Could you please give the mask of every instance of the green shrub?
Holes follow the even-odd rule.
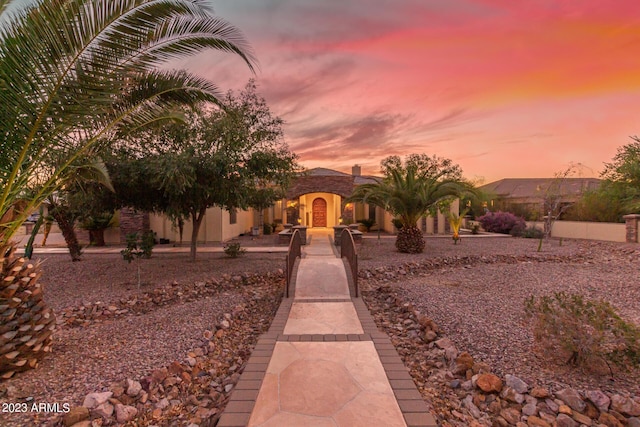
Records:
[[[236,242],[232,243],[228,243],[224,248],[224,251],[227,256],[232,258],[236,258],[246,253],[246,249],[241,247],[240,243]]]
[[[544,236],[544,232],[540,229],[534,226],[530,226],[523,230],[520,236],[524,238],[540,239]]]
[[[155,244],[155,237],[153,231],[147,231],[140,235],[137,233],[130,233],[126,235],[126,248],[120,252],[124,259],[130,263],[136,258],[151,258],[153,247]]]
[[[403,225],[400,219],[396,218],[394,218],[393,220],[392,218],[392,223],[398,230],[402,229]]]
[[[604,361],[609,367],[609,361],[624,367],[629,364],[640,365],[640,328],[621,319],[610,304],[604,300],[593,301],[584,299],[581,295],[560,292],[550,296],[544,296],[537,299],[532,296],[524,302],[527,315],[533,322],[533,330],[536,343],[545,350],[545,354],[563,357],[566,363],[589,368],[597,366],[598,361]]]
[[[268,235],[272,234],[272,229],[273,231],[272,225],[268,223],[264,223],[263,226],[263,233],[264,235]]]
[[[138,233],[130,233],[125,236],[126,242],[126,248],[120,251],[121,254],[124,260],[130,263],[135,259],[140,257],[142,255],[142,251],[138,247]]]
[[[153,231],[147,231],[142,234],[140,241],[140,248],[142,252],[142,257],[147,259],[151,258],[154,245],[155,245],[155,237]]]
[[[367,232],[369,232],[371,229],[376,223],[375,219],[370,218],[366,218],[364,219],[360,219],[356,221],[361,224],[365,227]]]

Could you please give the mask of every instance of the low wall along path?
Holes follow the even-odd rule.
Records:
[[[360,427],[433,426],[437,425],[387,335],[378,330],[363,301],[350,295],[347,276],[342,260],[334,254],[327,229],[314,229],[307,232],[312,236],[310,244],[303,247],[303,256],[298,267],[293,298],[284,299],[269,331],[260,338],[219,422],[217,427],[319,426]]]

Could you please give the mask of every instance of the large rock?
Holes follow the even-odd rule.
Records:
[[[628,427],[640,427],[640,418],[632,417],[628,419]]]
[[[606,394],[599,390],[590,390],[585,393],[587,399],[591,402],[597,407],[600,412],[607,412],[609,408],[610,402],[610,398]]]
[[[114,406],[109,402],[104,402],[96,407],[93,411],[96,414],[106,419],[110,418],[113,414],[114,410]]]
[[[542,399],[544,399],[550,396],[549,390],[543,387],[534,387],[529,394],[534,397]]]
[[[535,403],[527,403],[522,409],[522,413],[527,416],[536,415],[538,411],[537,406]]]
[[[513,375],[507,374],[505,376],[505,384],[513,389],[517,392],[523,394],[527,392],[529,388],[528,384],[519,378]]]
[[[83,406],[81,407],[75,407],[71,408],[69,412],[64,415],[63,420],[65,427],[69,427],[82,421],[89,419],[90,414],[88,408]]]
[[[115,406],[116,414],[116,420],[120,423],[126,423],[134,419],[138,412],[136,408],[132,406],[118,404]]]
[[[529,416],[527,420],[527,425],[530,427],[551,427],[551,424],[539,417],[535,416]]]
[[[452,361],[458,356],[458,350],[455,345],[450,339],[446,338],[442,338],[434,342],[436,346],[445,351],[445,356],[447,360]]]
[[[501,379],[495,375],[488,373],[479,375],[476,382],[476,386],[486,393],[497,392],[499,393],[503,387],[503,383]]]
[[[623,424],[614,416],[608,413],[603,412],[598,419],[599,423],[608,427],[623,427]]]
[[[129,379],[127,379],[127,390],[126,392],[128,396],[134,397],[138,396],[138,395],[142,389],[142,386],[140,382]]]
[[[506,400],[514,403],[521,404],[524,402],[525,398],[523,394],[519,393],[512,388],[510,387],[504,387],[504,388],[500,394],[502,398]]]
[[[545,403],[547,407],[550,410],[554,413],[558,413],[559,411],[559,405],[554,400],[549,398],[550,399],[545,399]]]
[[[557,427],[578,427],[578,423],[575,421],[569,416],[565,414],[559,414],[556,420],[556,423]]]
[[[634,417],[640,416],[640,402],[633,399],[616,394],[611,397],[611,408],[616,411],[621,413],[627,416]]]
[[[82,406],[90,409],[94,409],[100,405],[108,401],[108,399],[112,397],[113,393],[110,391],[106,392],[100,392],[92,393],[88,394],[85,398]]]
[[[586,415],[580,413],[574,412],[572,415],[573,419],[582,425],[589,425],[592,423],[592,419]]]
[[[519,411],[515,408],[510,407],[510,408],[503,409],[500,413],[500,417],[501,415],[510,425],[514,425],[519,422],[520,418],[520,411]]]
[[[585,410],[586,404],[582,399],[580,395],[577,391],[573,389],[568,388],[559,391],[555,393],[558,398],[564,402],[571,408],[576,411],[581,412]]]
[[[482,415],[480,410],[479,409],[473,402],[473,397],[472,395],[468,395],[462,402],[464,407],[466,407],[474,418],[479,419]]]
[[[474,364],[474,360],[472,356],[467,352],[463,352],[455,359],[455,363],[452,370],[453,374],[464,374],[467,370],[472,369]]]

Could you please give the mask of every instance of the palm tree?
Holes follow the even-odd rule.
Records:
[[[436,210],[438,205],[444,202],[455,199],[470,189],[469,185],[462,181],[444,177],[447,172],[442,172],[433,176],[420,173],[415,165],[391,169],[385,178],[376,183],[366,184],[358,186],[347,200],[349,202],[362,202],[381,207],[398,219],[401,225],[396,241],[396,247],[400,252],[409,253],[420,253],[424,250],[425,244],[422,231],[416,225],[419,219],[428,213]]]
[[[15,246],[9,241],[29,214],[68,181],[78,160],[112,141],[129,133],[165,120],[181,120],[178,106],[205,101],[216,102],[222,97],[213,83],[184,71],[163,71],[157,67],[170,61],[209,48],[238,54],[252,70],[255,60],[243,36],[237,29],[213,15],[212,10],[201,0],[40,0],[21,9],[19,0],[0,0],[0,154],[0,376],[7,378],[19,370],[35,367],[42,356],[50,350],[55,318],[42,299],[39,268],[15,256]]]

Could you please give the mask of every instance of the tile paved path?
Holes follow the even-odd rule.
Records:
[[[268,332],[261,336],[219,422],[218,427],[290,427],[299,426],[312,427],[437,426],[387,335],[377,330],[375,324],[362,300],[350,296],[347,276],[342,260],[336,257],[329,239],[329,229],[309,229],[311,243],[303,247],[303,257],[300,261],[295,282],[294,298],[284,299]]]

